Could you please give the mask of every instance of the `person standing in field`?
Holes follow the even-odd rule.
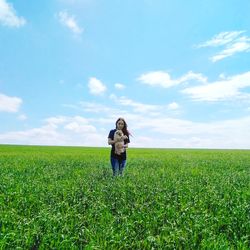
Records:
[[[123,118],[118,118],[118,119],[115,124],[116,126],[116,128],[112,130],[110,130],[108,137],[108,144],[112,146],[111,151],[110,158],[113,174],[113,176],[119,175],[123,175],[124,167],[125,169],[127,155],[126,154],[126,150],[128,147],[128,143],[130,143],[129,134],[130,136],[130,134],[127,128],[127,124]],[[115,145],[117,143],[121,143],[121,139],[124,144],[124,149],[122,153],[118,154],[116,154]],[[115,139],[115,133],[117,130],[121,130],[123,133],[123,137],[117,141]]]

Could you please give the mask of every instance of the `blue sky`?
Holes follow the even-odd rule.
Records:
[[[126,1],[112,0],[54,0],[34,1],[0,0],[0,129],[0,144],[107,146],[107,135],[118,117],[124,117],[132,134],[130,147],[198,148],[229,148],[250,149],[250,21],[248,12],[250,8],[249,0],[236,1],[198,0],[185,1],[151,0]]]

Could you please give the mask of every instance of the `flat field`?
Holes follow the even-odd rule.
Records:
[[[113,178],[109,161],[110,148],[19,146],[1,145],[0,150],[0,249],[185,249],[250,249],[250,150],[199,150],[177,149],[128,149],[128,159],[124,177]]]

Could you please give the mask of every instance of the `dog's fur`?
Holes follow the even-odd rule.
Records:
[[[128,138],[127,137],[127,136],[123,134],[122,130],[116,130],[115,134],[114,135],[114,140],[116,141],[115,146],[115,154],[120,155],[125,151],[124,146],[124,139]]]

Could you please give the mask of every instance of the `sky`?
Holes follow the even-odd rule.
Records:
[[[47,145],[108,147],[107,138],[110,130],[115,128],[115,122],[120,116],[126,120],[130,134],[130,147],[165,148],[191,148],[250,149],[250,20],[249,16],[250,0],[189,0],[136,0],[47,0],[39,1],[17,0],[0,0],[0,144]]]

